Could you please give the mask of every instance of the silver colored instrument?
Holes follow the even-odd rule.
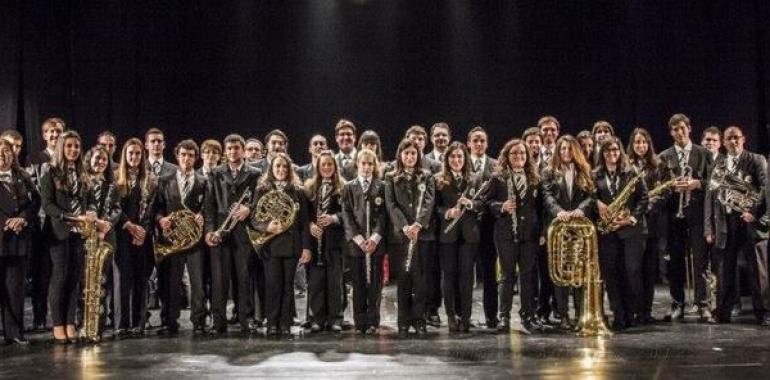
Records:
[[[408,246],[406,262],[405,263],[405,271],[408,273],[410,270],[411,263],[418,239],[413,240],[415,241],[410,241]],[[423,204],[424,194],[426,190],[426,186],[424,182],[418,185],[418,189],[420,192],[418,198],[418,202],[417,207],[415,213],[415,218],[416,220],[422,210]]]

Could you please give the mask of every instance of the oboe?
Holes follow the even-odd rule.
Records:
[[[417,239],[413,240],[415,241],[410,241],[408,247],[407,256],[405,264],[405,268],[406,272],[409,272],[413,255],[417,244]],[[420,191],[418,201],[417,207],[415,213],[415,220],[417,219],[422,210],[423,203],[424,193],[426,189],[425,182],[419,184],[418,189]]]
[[[367,198],[365,205],[365,210],[366,232],[366,239],[368,240],[371,236],[371,226],[370,219],[371,211],[370,202]],[[365,252],[364,251],[365,258],[366,280],[367,284],[371,284],[371,255]]]
[[[512,231],[514,244],[519,242],[518,233],[518,226],[517,209],[515,206],[511,212]],[[515,204],[517,202],[517,198],[515,190],[513,184],[513,173],[509,173],[509,177],[507,181],[507,187],[509,200]]]
[[[321,215],[326,213],[330,202],[329,192],[328,189],[328,185],[324,183],[321,187],[321,193],[317,202],[316,217],[316,223],[318,223],[318,217]],[[317,247],[318,259],[316,264],[319,266],[325,266],[325,263],[323,259],[323,251],[322,246],[323,240],[323,236],[325,228],[322,228],[321,233],[317,239]]]

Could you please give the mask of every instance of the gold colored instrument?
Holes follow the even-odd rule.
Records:
[[[104,273],[105,266],[115,249],[100,237],[95,223],[89,223],[78,220],[74,222],[83,238],[86,255],[84,275],[83,295],[84,299],[83,332],[83,339],[94,343],[99,341],[101,337],[100,328],[100,321],[102,312],[101,307],[101,300],[104,293],[102,284],[105,282]]]
[[[577,327],[578,335],[583,336],[612,336],[604,321],[602,301],[602,290],[598,256],[598,241],[595,227],[587,217],[577,217],[565,222],[555,218],[548,229],[547,240],[549,271],[552,280],[557,286],[583,288],[582,309],[583,313]]]
[[[279,232],[274,234],[266,231],[259,231],[247,226],[246,230],[250,241],[256,252],[259,252],[262,246],[275,236],[287,230],[294,222],[300,206],[285,191],[275,189],[269,191],[259,198],[255,208],[252,212],[251,225],[256,226],[257,224],[268,223],[275,220],[279,222],[281,226]]]
[[[677,182],[677,177],[667,181],[659,184],[652,189],[648,191],[648,197],[650,198],[662,196],[662,194],[672,188]]]
[[[168,217],[171,224],[169,228],[163,230],[162,235],[168,243],[163,243],[160,238],[154,242],[154,249],[156,264],[173,254],[189,249],[199,242],[203,233],[203,227],[196,222],[196,214],[186,208],[183,209],[170,213]]]
[[[614,222],[619,219],[626,219],[630,217],[630,211],[627,206],[628,201],[633,194],[637,185],[644,175],[643,171],[633,177],[626,185],[623,189],[608,206],[607,214],[607,218],[600,218],[597,224],[597,228],[601,234],[608,234],[615,231],[619,228]]]

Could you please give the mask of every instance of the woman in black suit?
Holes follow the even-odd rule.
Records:
[[[443,273],[442,288],[447,319],[450,332],[469,331],[472,306],[472,297],[474,274],[474,263],[478,248],[480,236],[478,218],[478,212],[484,207],[481,198],[471,200],[480,189],[481,181],[479,176],[472,174],[469,152],[466,146],[460,142],[453,142],[448,148],[442,167],[442,171],[435,176],[435,201],[437,217],[440,222],[439,229],[439,252],[441,269]],[[451,223],[456,223],[451,230],[446,230]]]
[[[260,223],[251,227],[259,231],[276,235],[260,249],[264,262],[266,287],[265,292],[267,328],[267,335],[290,334],[294,313],[294,280],[298,257],[300,263],[307,264],[312,259],[309,224],[308,201],[300,182],[292,169],[292,161],[285,153],[277,153],[270,162],[269,170],[261,179],[256,191],[255,206],[266,193],[275,190],[286,192],[299,207],[292,224],[282,231],[280,222],[273,220],[268,223]]]
[[[49,296],[49,305],[53,328],[54,343],[73,343],[77,340],[76,324],[76,312],[81,294],[79,285],[82,271],[83,245],[81,237],[70,221],[79,220],[93,222],[95,214],[91,213],[86,217],[87,186],[82,166],[81,143],[80,136],[74,131],[67,131],[59,138],[51,168],[41,179],[41,189],[42,205],[51,226],[50,249],[52,268]]]
[[[659,253],[665,244],[666,219],[662,214],[662,209],[664,205],[664,198],[659,196],[649,198],[645,218],[647,229],[645,248],[643,253],[641,275],[642,281],[641,314],[636,316],[635,323],[640,324],[647,324],[655,322],[652,313],[655,285],[658,275],[658,267]],[[629,163],[637,172],[642,171],[646,172],[642,179],[649,192],[662,181],[662,166],[656,154],[651,136],[645,128],[637,128],[631,133],[627,151]]]
[[[310,223],[310,232],[313,237],[314,257],[308,265],[308,284],[311,332],[318,332],[325,328],[335,332],[342,332],[341,321],[337,319],[341,314],[343,292],[342,267],[342,250],[344,230],[343,225],[341,197],[343,185],[333,151],[323,150],[315,162],[314,177],[307,180],[304,187],[307,196],[310,201],[310,213],[313,217]]]
[[[2,310],[3,332],[6,343],[13,344],[28,344],[23,335],[24,305],[24,286],[28,256],[31,250],[32,238],[32,232],[31,228],[35,220],[40,203],[40,199],[30,176],[15,163],[12,145],[3,138],[0,142],[0,225],[4,226],[0,232],[0,306]]]
[[[528,148],[524,140],[514,139],[506,143],[500,153],[497,168],[484,195],[484,199],[495,218],[494,231],[493,235],[501,267],[502,277],[499,293],[499,317],[498,331],[510,332],[510,316],[513,300],[513,291],[518,266],[520,286],[520,312],[522,331],[528,334],[541,327],[536,315],[537,303],[536,299],[538,284],[537,259],[541,225],[542,202],[538,190],[540,179],[538,170],[530,159]]]
[[[556,147],[557,151],[551,160],[550,165],[544,170],[541,187],[545,211],[545,219],[544,228],[549,225],[553,219],[567,221],[577,217],[591,217],[594,213],[595,202],[593,195],[595,188],[590,167],[583,153],[577,140],[571,135],[564,135],[557,140]],[[571,289],[565,287],[555,286],[554,290],[557,309],[561,321],[559,326],[563,329],[571,329],[571,323],[569,319],[568,300]],[[580,290],[575,292],[576,306],[580,304]]]
[[[401,335],[408,333],[410,327],[414,328],[419,335],[427,333],[425,317],[426,283],[421,252],[426,251],[434,238],[430,224],[434,203],[434,181],[429,171],[420,168],[421,154],[418,145],[411,140],[405,139],[398,146],[394,169],[385,176],[385,199],[392,226],[389,242],[393,249],[392,253],[399,259],[393,262],[405,263],[398,276],[398,330]]]
[[[614,318],[612,326],[615,331],[625,330],[632,323],[634,316],[642,314],[643,286],[641,269],[646,240],[645,214],[647,210],[646,187],[641,179],[631,190],[631,195],[621,208],[630,210],[629,216],[611,215],[608,207],[624,190],[637,174],[628,164],[620,140],[616,137],[612,136],[605,139],[599,150],[597,166],[594,172],[594,180],[596,184],[597,207],[600,218],[611,223],[610,231],[599,231],[599,262],[603,283],[608,295]]]
[[[124,144],[116,178],[116,186],[121,209],[121,213],[115,228],[117,236],[117,249],[113,257],[113,276],[115,300],[115,334],[118,338],[130,334],[137,336],[144,335],[144,329],[147,318],[147,292],[148,280],[153,267],[153,257],[151,239],[152,216],[150,212],[154,195],[157,185],[157,179],[147,168],[145,151],[141,140],[132,137]]]

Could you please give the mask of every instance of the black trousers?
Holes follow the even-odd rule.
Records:
[[[472,309],[472,299],[474,276],[474,265],[478,248],[478,243],[470,243],[460,240],[450,243],[440,243],[439,250],[441,269],[443,273],[442,287],[444,298],[445,311],[448,320],[459,320],[465,322],[470,321]]]
[[[513,301],[513,291],[515,282],[518,276],[520,283],[520,299],[521,305],[519,313],[523,320],[531,318],[535,315],[537,303],[536,299],[537,291],[537,264],[538,242],[534,241],[523,241],[516,244],[512,240],[499,242],[497,249],[501,266],[502,280],[499,286],[500,301],[499,318],[510,319]],[[520,274],[517,276],[517,265]]]
[[[252,279],[253,299],[254,318],[259,321],[266,319],[265,298],[265,291],[266,287],[265,282],[265,265],[263,259],[256,257],[253,261]]]
[[[26,268],[28,259],[27,256],[7,256],[0,258],[0,307],[2,310],[2,326],[5,339],[21,338],[23,334],[24,310],[24,287],[26,272]]]
[[[645,276],[650,275],[647,272],[655,268],[649,268],[650,262],[644,262],[648,260],[646,247],[647,239],[645,235],[639,235],[621,239],[620,244],[623,252],[621,264],[624,269],[618,276],[618,283],[621,292],[620,296],[622,300],[625,310],[627,319],[630,319],[636,315],[645,315],[646,311],[647,284]],[[653,277],[649,282],[655,281]],[[654,283],[653,288],[654,293]]]
[[[33,316],[33,321],[35,325],[40,324],[46,324],[48,313],[48,291],[51,273],[51,259],[48,246],[49,241],[40,229],[36,227],[33,231],[32,248],[29,258],[29,275],[31,279],[31,296]]]
[[[601,234],[599,238],[599,265],[602,283],[604,289],[607,293],[609,299],[610,307],[613,312],[615,320],[626,322],[628,318],[628,314],[629,308],[627,303],[631,301],[623,297],[623,290],[622,280],[626,274],[626,268],[624,263],[626,246],[624,240],[620,239],[615,232],[605,235]]]
[[[477,267],[483,286],[483,306],[485,318],[489,322],[496,322],[498,309],[498,295],[497,272],[496,268],[497,264],[497,255],[494,244],[493,232],[494,226],[494,219],[489,215],[485,215],[481,217],[480,228],[480,241],[478,254]]]
[[[395,250],[392,254],[399,257],[398,262],[403,263],[397,280],[398,326],[403,327],[413,326],[419,327],[425,324],[426,283],[424,275],[424,268],[423,259],[421,252],[425,247],[427,242],[423,241],[419,241],[415,246],[410,264],[409,271],[407,271],[405,266],[408,255],[408,241],[394,246]]]
[[[293,319],[295,311],[294,286],[294,279],[298,258],[294,257],[283,258],[281,257],[271,257],[264,261],[265,269],[265,282],[266,286],[265,293],[265,304],[267,324],[270,327],[277,327],[281,329],[289,329],[293,324]]]
[[[715,314],[716,318],[720,320],[729,321],[731,312],[735,302],[736,295],[738,288],[735,281],[738,255],[740,251],[753,253],[754,243],[749,235],[746,224],[742,220],[739,213],[725,214],[727,226],[727,239],[723,249],[714,249],[714,255],[711,257],[715,260],[712,269],[718,278],[717,295],[717,300]],[[759,313],[764,314],[764,308],[760,306],[760,310],[754,310]],[[750,257],[754,255],[746,255]]]
[[[766,313],[770,312],[770,276],[768,273],[769,268],[768,253],[768,240],[762,240],[753,243],[753,250],[746,251],[747,260],[747,264],[749,271],[749,281],[754,311],[758,319],[762,318]]]
[[[75,324],[77,307],[81,299],[80,284],[84,254],[83,249],[83,242],[79,234],[70,233],[66,240],[51,240],[50,251],[52,269],[49,293],[49,306],[53,326],[58,326]]]
[[[423,271],[426,283],[426,314],[431,316],[438,315],[438,310],[441,306],[442,302],[442,282],[441,259],[439,251],[439,246],[436,241],[425,241],[425,249],[422,254]]]
[[[352,296],[353,300],[353,310],[355,329],[362,330],[368,328],[369,326],[378,327],[380,323],[380,309],[383,279],[383,255],[371,255],[371,267],[370,284],[366,280],[366,267],[364,255],[361,256],[348,256],[346,259],[350,267],[352,280],[353,290]],[[351,247],[350,250],[358,249]]]
[[[127,329],[136,328],[143,329],[147,320],[147,296],[149,273],[153,267],[151,247],[147,239],[144,245],[138,246],[131,244],[131,238],[127,233],[120,231],[118,235],[118,248],[113,257],[113,281],[115,329]]]
[[[681,305],[685,303],[685,286],[687,273],[685,262],[685,258],[688,252],[693,259],[695,295],[695,305],[705,306],[707,301],[706,286],[703,274],[706,272],[708,263],[706,252],[703,223],[689,224],[686,218],[680,219],[672,217],[669,222],[670,230],[668,234],[668,254],[670,259],[667,265],[667,272],[670,289],[670,293],[674,303]]]
[[[556,310],[556,302],[554,294],[554,285],[549,273],[548,257],[546,245],[537,245],[537,266],[538,282],[537,305],[537,315],[542,318],[548,318],[552,311]]]
[[[162,312],[165,316],[165,325],[170,328],[177,328],[182,303],[180,286],[186,265],[189,274],[191,291],[190,296],[190,320],[194,326],[204,326],[206,314],[204,284],[204,250],[199,245],[187,251],[174,254],[161,262],[158,266],[159,295],[162,303]]]
[[[232,235],[218,246],[211,248],[212,296],[211,308],[214,328],[223,328],[227,325],[226,309],[231,281],[237,283],[237,305],[238,319],[243,327],[253,315],[254,311],[253,307],[252,276],[255,259],[250,243],[245,236],[245,231],[236,229]],[[243,233],[240,239],[237,233]]]
[[[333,252],[324,251],[323,266],[319,266],[317,260],[314,260],[306,266],[308,277],[308,293],[309,319],[313,322],[321,326],[337,324],[341,324],[341,320],[343,295],[343,263],[341,250],[337,250]]]
[[[654,235],[649,235],[646,240],[644,252],[641,262],[642,268],[641,272],[642,276],[642,296],[641,313],[646,316],[651,316],[655,290],[655,285],[658,277],[659,255],[660,250],[659,237]]]

